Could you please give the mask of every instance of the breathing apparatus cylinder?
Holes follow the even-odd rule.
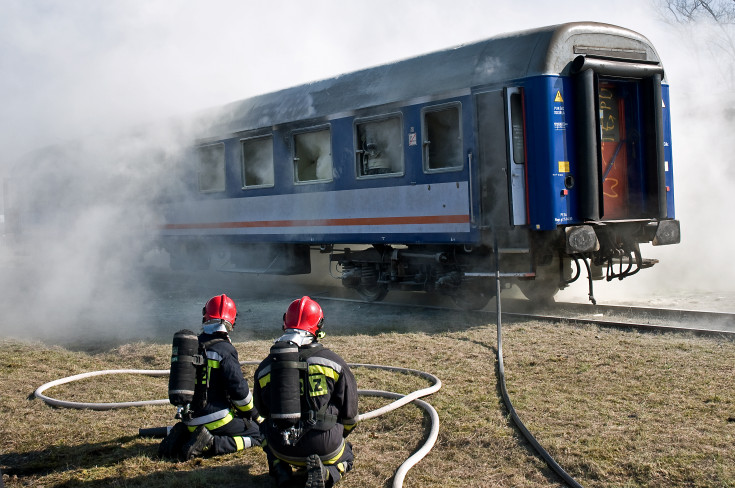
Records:
[[[290,425],[296,425],[301,417],[301,397],[299,351],[298,346],[291,342],[277,342],[270,348],[271,364],[271,418],[284,427]]]
[[[190,330],[184,329],[175,333],[173,339],[168,391],[170,403],[176,406],[188,408],[194,399],[198,368],[205,360],[200,354],[199,342],[196,334]]]

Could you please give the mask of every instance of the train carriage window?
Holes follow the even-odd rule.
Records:
[[[199,169],[198,178],[199,192],[221,192],[225,191],[225,147],[224,143],[208,145],[197,147],[197,153]]]
[[[462,137],[460,121],[460,105],[455,105],[426,109],[423,115],[423,123],[424,169],[429,172],[443,171],[461,168],[463,163],[462,150]]]
[[[403,174],[404,169],[401,122],[400,116],[392,116],[388,118],[355,123],[356,135],[356,160],[358,177],[380,175],[394,175]]]
[[[242,154],[242,185],[243,189],[260,187],[272,187],[274,184],[274,174],[273,141],[271,136],[258,138],[246,139],[241,140]]]
[[[330,130],[327,128],[313,131],[294,134],[293,139],[295,182],[328,181],[332,179],[332,170],[333,166],[332,159]]]

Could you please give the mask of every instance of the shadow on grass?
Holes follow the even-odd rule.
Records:
[[[75,487],[114,487],[118,486],[125,487],[164,487],[173,486],[210,488],[215,485],[220,488],[248,486],[250,488],[271,488],[270,478],[267,474],[251,475],[249,466],[245,465],[238,466],[225,466],[201,468],[188,471],[158,471],[145,475],[121,478],[115,477],[86,481],[73,480],[56,485],[58,487],[68,488]]]
[[[46,449],[18,454],[11,453],[0,455],[0,464],[3,468],[3,474],[25,485],[34,477],[59,476],[68,479],[52,485],[59,487],[71,487],[144,486],[148,487],[179,486],[195,487],[215,485],[221,487],[246,485],[255,488],[270,487],[270,477],[266,474],[250,474],[253,464],[245,461],[237,465],[203,466],[203,459],[197,459],[184,463],[159,459],[157,453],[158,446],[141,440],[136,436],[126,436],[97,443],[76,445],[50,446]],[[141,462],[133,462],[135,467],[122,466],[125,460],[141,457]],[[121,475],[120,470],[150,471],[144,474]],[[114,475],[99,478],[106,468],[110,468]]]

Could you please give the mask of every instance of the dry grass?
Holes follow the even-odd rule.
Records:
[[[522,323],[505,325],[503,336],[508,389],[522,420],[571,476],[587,487],[735,487],[735,345],[731,341],[669,334],[658,335],[557,324]],[[105,351],[75,352],[66,348],[6,341],[0,344],[0,437],[0,464],[7,487],[188,486],[270,486],[264,455],[259,448],[228,456],[175,463],[156,459],[157,441],[137,437],[138,428],[172,424],[172,406],[148,407],[101,412],[55,409],[27,396],[38,386],[51,380],[86,371],[123,368],[166,369],[170,345],[133,343]],[[406,487],[542,487],[563,485],[523,440],[510,421],[499,394],[495,365],[495,327],[469,314],[449,327],[436,324],[420,333],[410,317],[402,317],[395,327],[383,317],[386,331],[366,335],[347,330],[327,337],[324,342],[348,361],[408,367],[430,372],[442,378],[444,388],[427,400],[438,410],[442,422],[438,444],[407,476]],[[391,486],[394,470],[419,446],[429,427],[420,409],[408,405],[385,416],[362,423],[350,439],[355,446],[356,466],[340,485],[346,488]],[[117,401],[166,398],[166,379],[127,375],[95,378],[47,390],[51,397],[89,401]],[[363,368],[354,369],[360,388],[408,392],[427,385],[423,380],[397,373],[378,374]],[[271,342],[263,335],[237,345],[242,359],[260,359],[266,355]],[[388,400],[361,398],[362,412],[384,405]],[[246,376],[251,377],[255,367],[245,367]]]

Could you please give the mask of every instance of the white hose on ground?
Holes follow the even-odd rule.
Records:
[[[433,382],[431,386],[406,395],[398,393],[379,390],[358,390],[359,395],[391,398],[396,400],[375,410],[358,415],[357,421],[361,421],[371,419],[401,407],[409,403],[414,403],[428,413],[431,421],[431,429],[423,445],[418,450],[399,466],[394,477],[393,488],[399,488],[403,486],[403,481],[408,471],[429,453],[438,438],[439,426],[439,418],[435,409],[429,403],[418,399],[436,392],[441,388],[441,380],[432,374],[413,369],[379,365],[365,364],[348,364],[352,368],[361,368],[378,369],[416,375]],[[79,374],[52,381],[38,387],[34,392],[34,396],[55,407],[80,409],[107,410],[137,406],[170,404],[168,399],[107,403],[94,403],[76,402],[54,399],[43,394],[44,391],[52,387],[95,376],[115,374],[141,374],[149,376],[169,376],[169,370],[154,370],[120,369],[118,370],[103,370]],[[240,365],[259,365],[260,361],[240,361]]]
[[[43,395],[44,391],[52,387],[91,377],[103,375],[122,374],[142,374],[150,376],[165,376],[169,374],[169,370],[150,370],[121,369],[117,370],[105,370],[89,372],[63,378],[49,382],[37,388],[34,393],[34,396],[53,406],[57,407],[79,409],[107,410],[137,406],[166,404],[170,404],[168,399],[109,403],[89,403],[65,401],[56,399]]]
[[[397,470],[394,477],[393,488],[399,488],[403,486],[403,481],[408,471],[416,464],[428,454],[433,447],[438,437],[439,429],[439,419],[438,414],[432,406],[423,400],[416,399],[412,402],[422,408],[429,414],[431,421],[431,430],[426,440],[420,449],[402,463]],[[359,394],[369,396],[377,396],[400,399],[399,402],[394,402],[388,405],[389,407],[402,401],[405,397],[401,394],[379,390],[359,390]]]
[[[407,395],[398,394],[397,400],[381,408],[359,415],[356,420],[361,421],[370,419],[396,409],[417,399],[434,393],[441,388],[441,380],[435,376],[429,373],[413,369],[379,365],[363,364],[354,364],[348,364],[352,368],[357,368],[378,369],[415,375],[426,379],[433,384],[429,387],[415,391]]]

